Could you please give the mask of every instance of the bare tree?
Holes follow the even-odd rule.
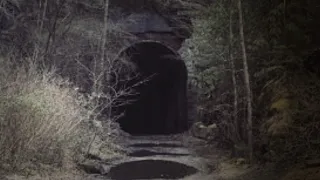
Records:
[[[241,0],[238,0],[238,4],[239,22],[239,29],[241,45],[243,60],[245,84],[247,97],[246,96],[247,104],[247,126],[248,140],[249,152],[249,156],[251,163],[253,160],[253,144],[252,125],[252,96],[251,91],[250,78],[248,66],[248,62],[247,57],[245,40],[244,29],[244,22],[243,18],[242,5]]]
[[[233,23],[232,19],[233,13],[233,8],[232,4],[233,0],[230,0],[231,5],[230,3],[229,22],[229,60],[231,65],[232,75],[233,93],[233,117],[234,135],[234,139],[235,141],[239,141],[240,140],[239,131],[239,125],[237,113],[238,113],[238,93],[236,77],[236,69],[234,61],[233,52]]]

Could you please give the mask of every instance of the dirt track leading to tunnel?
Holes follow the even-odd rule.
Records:
[[[128,156],[115,162],[107,176],[111,179],[118,180],[141,179],[204,179],[209,173],[209,169],[206,160],[198,156],[183,143],[182,137],[176,136],[131,136],[120,143],[128,150]]]
[[[82,171],[72,171],[56,172],[43,176],[31,176],[29,177],[13,175],[3,180],[135,180],[139,179],[158,180],[173,180],[177,179],[182,180],[268,180],[280,180],[278,171],[274,167],[266,166],[253,166],[251,167],[246,164],[238,166],[226,156],[225,151],[220,150],[204,141],[194,138],[188,135],[174,135],[172,136],[130,136],[122,137],[117,140],[117,144],[122,146],[127,155],[103,161],[98,161],[97,168],[103,171],[103,176],[101,172],[85,173]]]

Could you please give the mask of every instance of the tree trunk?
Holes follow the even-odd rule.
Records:
[[[48,0],[45,0],[42,14],[39,27],[40,38],[42,36],[43,26],[46,15],[47,10]]]
[[[109,4],[109,0],[104,0],[104,22],[102,32],[100,48],[100,60],[96,59],[94,62],[94,68],[93,72],[94,76],[93,81],[94,81],[93,88],[93,92],[98,93],[102,93],[103,86],[105,78],[104,77],[109,75],[109,67],[107,70],[106,63],[106,49],[105,51],[107,39],[108,21],[108,16]]]
[[[104,0],[104,24],[101,48],[101,65],[102,71],[100,72],[102,76],[101,77],[100,84],[99,82],[100,87],[99,87],[102,92],[103,90],[103,86],[104,82],[108,84],[111,82],[111,73],[113,67],[113,63],[109,58],[107,62],[106,55],[106,46],[108,30],[108,18],[109,4],[109,0]],[[111,118],[112,104],[108,107],[107,111],[108,111],[107,115],[110,120]],[[106,90],[109,92],[104,92],[110,97],[112,96],[109,91],[109,89]],[[104,76],[104,75],[106,75],[105,79]],[[108,62],[108,64],[105,63]]]
[[[105,52],[107,51],[105,51],[107,39],[108,23],[108,16],[109,4],[109,0],[104,0],[104,5],[105,3],[104,10],[104,25],[102,33],[101,50],[101,65],[102,71],[105,67],[106,69],[105,64],[105,60],[106,60],[105,58],[106,54]],[[104,72],[99,72],[102,73]]]
[[[250,83],[250,79],[248,67],[247,57],[245,41],[244,30],[243,14],[242,9],[241,0],[238,0],[239,23],[240,38],[242,51],[243,58],[244,74],[246,91],[247,97],[246,96],[247,102],[247,123],[248,138],[249,154],[249,158],[252,163],[253,160],[253,144],[252,125],[252,99]]]
[[[234,99],[233,100],[233,121],[234,135],[233,139],[235,144],[236,142],[240,140],[239,131],[239,125],[237,113],[238,111],[238,94],[236,76],[236,69],[233,56],[233,46],[232,48],[233,42],[233,30],[232,26],[233,22],[232,21],[233,10],[232,3],[230,7],[229,22],[229,60],[231,65],[232,73],[233,92]],[[231,4],[233,0],[230,0],[230,2]]]

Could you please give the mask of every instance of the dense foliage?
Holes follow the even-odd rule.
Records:
[[[258,158],[266,160],[274,160],[278,161],[313,158],[319,156],[320,145],[318,140],[319,134],[319,81],[319,37],[317,33],[319,29],[319,6],[317,2],[309,0],[275,1],[256,1],[244,0],[243,5],[245,24],[244,24],[253,98],[255,151]],[[242,59],[240,48],[239,23],[236,5],[237,1],[221,1],[217,0],[198,15],[194,19],[195,31],[192,38],[186,42],[183,52],[190,70],[190,82],[198,88],[200,101],[199,105],[201,120],[209,124],[216,123],[220,126],[226,141],[232,145],[241,142],[246,142],[246,110],[244,86]],[[232,115],[234,109],[233,102],[233,91],[234,85],[231,80],[232,74],[232,68],[230,58],[230,52],[234,57],[237,85],[237,90],[239,95],[238,104],[238,113],[239,126],[235,128]],[[231,24],[234,37],[231,45],[229,30]],[[234,133],[240,133],[241,139],[235,142]]]

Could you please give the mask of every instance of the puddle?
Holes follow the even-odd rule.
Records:
[[[160,155],[175,156],[187,156],[191,154],[174,153],[163,153],[157,152],[146,150],[138,150],[140,151],[136,151],[129,154],[128,156],[135,157],[142,157],[151,156]]]
[[[123,163],[111,168],[109,174],[110,178],[114,180],[124,180],[147,179],[179,179],[197,173],[198,170],[192,167],[177,162],[160,160],[144,160],[140,161],[136,161],[128,162]]]
[[[152,143],[139,143],[130,145],[132,147],[183,147],[182,145],[170,143],[158,143],[160,144]]]

